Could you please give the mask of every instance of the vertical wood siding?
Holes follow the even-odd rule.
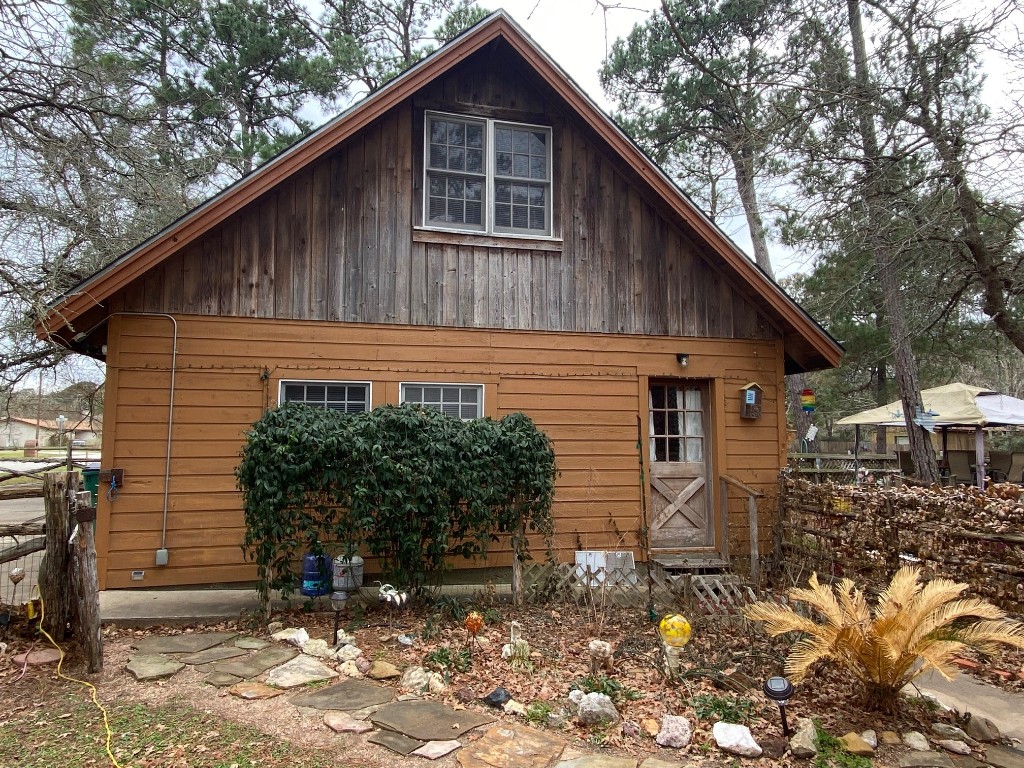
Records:
[[[757,339],[778,337],[778,332],[709,259],[714,258],[677,229],[585,125],[575,123],[532,75],[512,76],[492,62],[492,67],[461,67],[389,113],[322,160],[292,177],[123,291],[126,309],[221,316],[585,332]],[[552,125],[554,238],[484,237],[422,228],[423,110],[438,109]]]
[[[256,571],[242,559],[243,516],[233,474],[248,426],[277,401],[278,382],[290,378],[372,381],[374,405],[396,401],[400,381],[462,381],[484,384],[489,416],[525,411],[553,438],[560,473],[556,496],[556,553],[570,559],[575,548],[631,548],[641,557],[638,537],[642,519],[637,428],[646,430],[645,405],[640,396],[642,377],[679,376],[675,354],[683,349],[691,355],[687,376],[709,380],[724,393],[724,413],[712,415],[716,440],[722,441],[725,466],[716,468],[770,492],[780,469],[778,451],[781,341],[705,340],[688,338],[531,332],[257,319],[231,319],[189,315],[179,317],[179,348],[168,524],[169,567],[157,569],[152,562],[160,540],[171,340],[166,320],[118,316],[111,322],[109,367],[117,391],[105,420],[104,462],[125,469],[125,486],[114,504],[101,497],[99,514],[100,568],[105,588],[251,581]],[[739,420],[739,388],[754,379],[764,387],[764,416],[756,422]],[[742,541],[742,515],[732,521],[734,539]],[[143,583],[131,581],[131,570],[145,569]]]

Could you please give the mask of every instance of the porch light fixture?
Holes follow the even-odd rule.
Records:
[[[780,713],[782,726],[783,736],[787,737],[791,736],[787,721],[785,708],[794,691],[794,688],[790,681],[784,677],[776,676],[768,679],[763,686],[763,692],[766,697],[777,703]]]
[[[337,639],[340,626],[340,615],[342,610],[346,607],[348,598],[347,592],[341,591],[333,591],[330,596],[331,605],[334,612],[334,629],[332,637],[332,645],[336,647],[338,643]]]
[[[678,353],[676,356],[677,361],[681,367],[687,367],[689,360],[689,353]]]

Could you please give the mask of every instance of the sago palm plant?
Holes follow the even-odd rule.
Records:
[[[843,579],[833,588],[819,583],[816,573],[809,579],[809,588],[792,588],[787,594],[791,600],[809,605],[820,616],[820,622],[801,616],[789,607],[763,601],[749,605],[744,612],[747,618],[764,622],[766,632],[773,637],[795,631],[804,635],[790,648],[785,671],[795,683],[801,681],[818,661],[832,660],[851,671],[865,687],[867,705],[889,711],[894,710],[900,690],[929,667],[950,679],[954,671],[950,658],[967,645],[992,654],[1000,644],[1024,648],[1024,624],[1006,619],[1003,611],[981,599],[960,597],[968,585],[939,577],[922,585],[918,567],[902,567],[894,576],[872,610],[860,589],[850,579]]]

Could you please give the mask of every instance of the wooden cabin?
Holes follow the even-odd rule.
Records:
[[[243,516],[234,473],[247,428],[267,410],[288,399],[356,412],[386,403],[417,402],[468,418],[524,411],[552,438],[558,459],[555,552],[570,562],[576,550],[632,550],[639,561],[660,553],[716,558],[748,547],[747,498],[719,481],[726,476],[770,495],[785,460],[784,374],[835,366],[842,348],[750,261],[502,11],[495,13],[332,121],[80,284],[54,304],[37,331],[108,364],[102,468],[123,470],[123,482],[113,502],[100,493],[96,539],[102,588],[251,582],[256,572],[241,551]],[[508,553],[497,552],[487,565],[508,564]]]

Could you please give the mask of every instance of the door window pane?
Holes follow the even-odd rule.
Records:
[[[704,416],[700,388],[685,388],[679,385],[655,382],[649,386],[650,419],[649,423],[651,460],[658,462],[704,462]]]

